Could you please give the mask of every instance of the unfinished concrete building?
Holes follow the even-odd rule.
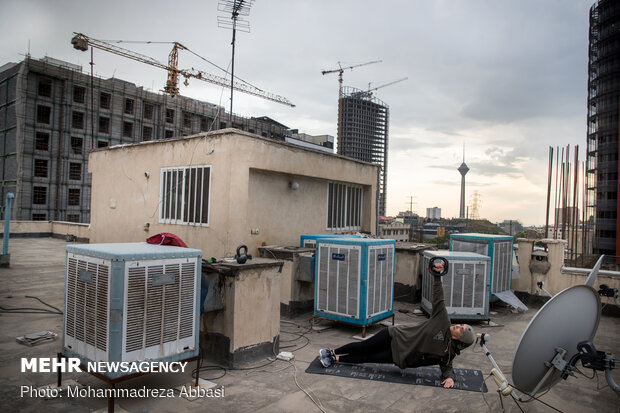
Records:
[[[7,192],[15,193],[12,215],[12,219],[23,220],[65,221],[88,223],[90,218],[91,176],[87,172],[88,153],[93,148],[192,135],[201,132],[232,127],[265,137],[283,141],[290,134],[287,127],[267,117],[249,118],[234,116],[231,126],[223,107],[180,96],[173,97],[149,91],[132,83],[118,79],[92,78],[78,66],[50,58],[38,60],[27,57],[22,62],[6,64],[0,67],[0,184],[1,214]]]
[[[351,87],[345,87],[339,103],[340,115],[340,123],[338,141],[338,154],[375,164],[379,166],[378,189],[378,216],[385,216],[386,212],[387,180],[389,108],[385,103],[373,96],[371,92],[364,91]]]
[[[620,229],[618,214],[620,200],[618,196],[618,177],[620,170],[618,160],[620,119],[619,115],[620,89],[620,32],[617,28],[620,24],[620,3],[616,1],[600,0],[590,8],[589,58],[588,101],[587,170],[586,232],[586,248],[596,254],[603,254],[620,257],[620,243],[617,236]],[[592,226],[595,234],[591,240]]]

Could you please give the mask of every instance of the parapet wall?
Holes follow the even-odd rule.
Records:
[[[567,241],[552,239],[518,239],[519,278],[513,278],[517,275],[513,273],[512,287],[515,291],[522,292],[534,296],[549,297],[546,293],[538,287],[537,283],[542,281],[545,290],[554,295],[571,286],[584,284],[588,276],[586,272],[564,267],[564,251]],[[620,288],[620,272],[600,270],[593,287],[598,291],[600,284],[605,284],[612,288]],[[602,304],[615,306],[613,297],[601,297]],[[542,242],[545,246],[545,250],[534,249],[535,243]]]
[[[10,220],[10,237],[43,237],[66,238],[75,241],[88,243],[90,238],[90,228],[89,224],[77,223],[58,221],[20,221]],[[4,228],[4,221],[0,221],[0,225]],[[0,238],[3,238],[3,231],[0,231]]]

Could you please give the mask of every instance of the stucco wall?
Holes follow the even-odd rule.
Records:
[[[376,195],[377,167],[370,164],[276,142],[240,131],[228,129],[187,138],[107,148],[90,152],[89,170],[92,174],[91,243],[139,241],[161,232],[170,232],[179,236],[191,247],[201,249],[205,257],[233,256],[238,244],[246,244],[252,254],[258,254],[257,247],[261,245],[296,245],[300,234],[326,232],[326,204],[327,182],[331,180],[358,184],[364,186],[363,231],[374,232],[376,219]],[[162,167],[211,165],[209,226],[163,224],[158,222],[159,212],[160,172]],[[299,188],[293,192],[287,185],[292,179],[299,183]],[[251,234],[253,229],[259,229],[258,234]],[[146,224],[150,225],[148,231],[144,230]]]

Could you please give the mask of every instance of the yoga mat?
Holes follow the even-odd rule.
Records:
[[[336,363],[328,368],[324,368],[317,357],[309,366],[305,372],[311,374],[319,374],[368,380],[391,382],[404,384],[421,385],[438,387],[442,387],[440,378],[441,372],[439,367],[432,366],[413,368],[407,368],[404,378],[401,369],[395,365],[387,364],[376,364],[372,363],[362,364],[354,364]],[[454,389],[479,392],[488,392],[487,388],[484,382],[484,377],[482,372],[478,370],[464,369],[454,368],[455,378]]]

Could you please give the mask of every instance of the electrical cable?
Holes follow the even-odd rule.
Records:
[[[311,396],[309,392],[304,389],[299,383],[297,379],[297,369],[294,360],[292,361],[288,361],[293,365],[294,369],[294,379],[295,383],[299,389],[303,391],[310,399],[323,413],[327,413],[319,398],[315,395],[316,399],[317,398],[318,402],[314,400],[315,399]]]
[[[533,399],[556,411],[560,413],[564,413],[562,411],[541,400],[539,397],[543,396],[542,395],[538,397],[531,395],[528,393],[518,388],[509,382],[507,383],[513,388],[519,392],[524,394],[532,399]],[[527,400],[529,401],[521,401],[524,403],[529,402],[532,400]],[[547,392],[543,393],[543,395],[547,393],[550,389],[548,389]]]
[[[520,405],[517,399],[514,395],[514,394],[511,393],[510,395],[513,400],[519,408],[522,413],[526,413],[524,411]]]
[[[24,307],[8,308],[0,306],[0,313],[5,313],[9,314],[13,313],[18,314],[46,314],[63,315],[63,312],[58,308],[46,303],[37,297],[31,296],[24,296],[27,298],[31,298],[37,300],[46,306],[57,311],[53,311],[44,308]]]

